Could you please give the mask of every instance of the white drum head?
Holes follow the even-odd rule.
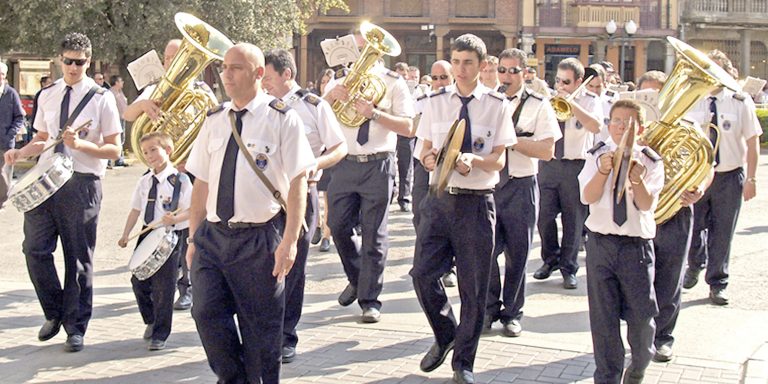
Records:
[[[134,270],[140,266],[150,257],[166,235],[166,229],[163,227],[152,230],[136,248],[129,263],[129,269]]]

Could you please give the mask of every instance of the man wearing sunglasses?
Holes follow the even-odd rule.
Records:
[[[5,153],[5,161],[12,164],[19,159],[41,155],[41,160],[45,160],[59,153],[72,158],[74,175],[53,195],[37,207],[25,213],[23,251],[26,257],[29,273],[47,320],[38,333],[39,340],[45,341],[54,337],[63,325],[68,336],[65,345],[65,351],[76,352],[83,349],[83,339],[92,311],[93,256],[96,239],[96,231],[102,195],[101,178],[105,174],[107,159],[117,160],[120,153],[120,136],[122,129],[114,96],[85,75],[91,59],[92,50],[89,38],[81,33],[68,33],[60,45],[60,59],[63,78],[41,92],[34,126],[38,131],[30,143],[19,150],[11,150]],[[65,269],[63,290],[54,263],[53,252],[59,239],[62,244]],[[43,148],[52,144],[60,135],[64,141],[53,150],[42,153]],[[75,128],[90,120],[92,125],[86,130],[75,133]]]
[[[540,191],[540,212],[538,227],[542,245],[541,254],[544,264],[534,273],[534,278],[540,280],[548,278],[554,270],[560,269],[563,277],[563,288],[568,289],[576,289],[578,284],[576,277],[578,266],[577,258],[587,207],[580,202],[578,176],[582,169],[587,151],[592,147],[594,134],[600,133],[602,109],[597,96],[579,87],[584,80],[584,66],[575,58],[568,58],[558,64],[556,79],[556,87],[558,95],[566,99],[574,92],[579,91],[569,102],[573,116],[559,124],[563,138],[555,142],[555,156],[551,161],[540,161],[539,183]],[[556,219],[560,213],[563,230],[562,241],[558,241],[558,231]]]
[[[533,233],[535,228],[538,196],[536,175],[538,171],[538,160],[548,161],[554,156],[554,142],[562,137],[554,111],[544,96],[534,93],[525,87],[524,72],[527,56],[521,49],[507,49],[499,55],[500,62],[497,69],[501,83],[513,111],[512,118],[518,142],[514,149],[507,148],[505,152],[506,164],[500,173],[500,180],[495,189],[494,196],[497,211],[496,238],[493,255],[484,326],[485,331],[491,330],[493,322],[500,320],[503,326],[502,334],[509,337],[521,336],[522,328],[521,323],[525,292],[525,280],[527,259],[533,242]],[[503,292],[497,256],[503,252],[505,256],[505,266]]]

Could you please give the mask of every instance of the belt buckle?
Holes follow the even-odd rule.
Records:
[[[446,188],[446,191],[451,195],[458,195],[458,188],[456,187],[450,187],[450,186]]]
[[[361,163],[365,163],[369,161],[368,156],[369,155],[356,155],[357,160]]]
[[[230,229],[237,229],[234,227],[234,223],[230,222],[229,220],[226,224],[226,226]]]

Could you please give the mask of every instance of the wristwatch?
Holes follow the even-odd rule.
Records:
[[[194,238],[192,236],[188,236],[186,240],[186,244],[188,244],[189,245],[194,243]]]
[[[372,115],[370,119],[371,121],[375,121],[379,119],[381,117],[381,113],[378,110],[374,109],[372,113]]]
[[[750,183],[756,184],[757,179],[755,178],[757,177],[750,177],[745,180],[748,182],[752,182]]]

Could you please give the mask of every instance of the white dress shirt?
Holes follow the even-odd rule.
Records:
[[[728,89],[722,91],[715,96],[718,115],[718,127],[720,132],[719,153],[719,162],[715,168],[715,172],[726,172],[744,166],[746,159],[746,140],[762,133],[762,129],[756,115],[754,104],[749,96],[744,96],[740,101],[741,96]],[[710,102],[710,96],[699,101],[687,115],[701,125],[707,137],[711,121]]]
[[[603,186],[603,193],[600,199],[595,203],[589,204],[589,214],[585,222],[588,229],[594,232],[609,235],[616,235],[654,239],[656,232],[656,226],[654,214],[658,201],[659,194],[664,184],[664,172],[663,161],[653,159],[642,151],[647,149],[652,155],[657,156],[650,148],[634,145],[632,158],[639,160],[647,170],[643,178],[646,188],[653,197],[653,201],[650,209],[646,211],[640,211],[634,204],[634,196],[631,183],[629,183],[625,192],[627,212],[627,221],[619,227],[613,220],[613,187],[611,183],[613,176],[613,171],[607,176],[607,180]],[[592,154],[588,153],[584,166],[578,177],[582,203],[586,204],[583,197],[585,187],[598,171],[598,157],[606,152],[615,151],[617,146],[610,137],[603,146]]]
[[[520,112],[519,119],[515,128],[515,132],[527,134],[532,133],[532,136],[522,137],[518,140],[540,141],[551,138],[555,141],[559,140],[562,136],[557,119],[549,101],[541,95],[533,93],[529,95]],[[535,158],[531,158],[511,149],[506,150],[507,157],[509,176],[514,177],[526,177],[538,174],[538,168],[539,160]],[[520,104],[523,91],[522,86],[519,91],[510,98],[510,108],[514,113]]]
[[[122,131],[119,114],[114,95],[106,89],[100,88],[104,92],[95,94],[72,124],[74,129],[91,119],[91,124],[85,135],[81,134],[80,138],[100,145],[105,144],[103,138],[118,134],[117,145],[121,146],[119,135]],[[45,146],[52,145],[60,133],[59,124],[62,100],[66,92],[67,83],[60,79],[51,86],[41,91],[38,101],[38,112],[35,118],[34,126],[38,131],[47,133],[49,137]],[[74,171],[83,173],[92,174],[100,177],[105,176],[107,159],[100,159],[78,150],[74,150],[70,148],[69,151],[72,155]],[[85,77],[79,82],[71,86],[69,105],[69,114],[72,114],[80,102],[88,92],[96,84],[91,78]],[[52,149],[41,155],[41,160],[49,159],[55,153]]]
[[[512,110],[508,101],[505,96],[491,90],[478,81],[477,85],[471,94],[475,98],[468,103],[469,119],[471,123],[472,153],[481,156],[489,155],[495,146],[509,147],[517,143],[516,137],[512,120]],[[462,104],[456,85],[450,85],[431,95],[424,107],[417,134],[420,139],[431,141],[434,149],[441,147],[453,123],[458,119]],[[490,172],[475,166],[467,176],[462,176],[455,169],[448,186],[469,189],[480,190],[493,188],[499,182],[499,172]]]
[[[564,154],[563,159],[574,160],[586,158],[587,151],[594,145],[594,134],[585,128],[581,122],[580,123],[575,116],[565,122],[564,139]],[[573,102],[577,103],[586,111],[599,120],[603,114],[601,100],[594,94],[583,89],[575,98]]]
[[[172,201],[173,193],[175,185],[170,182],[169,177],[176,182],[182,182],[177,209],[185,210],[189,208],[191,200],[192,185],[190,180],[187,176],[180,177],[177,169],[169,164],[159,174],[155,174],[153,170],[142,176],[138,181],[131,200],[131,208],[140,211],[140,218],[145,225],[151,224],[144,221],[145,213],[149,194],[153,181],[153,177],[158,179],[156,200],[154,210],[154,221],[160,220],[166,213],[171,212],[170,206]],[[179,230],[184,229],[189,227],[189,221],[185,220],[174,225],[174,229]]]
[[[329,103],[317,96],[308,92],[303,95],[296,93],[302,89],[296,83],[285,97],[286,104],[296,111],[299,115],[304,126],[304,131],[311,147],[313,155],[317,158],[322,155],[324,150],[336,146],[344,141],[344,136]],[[318,170],[310,181],[319,181],[322,174],[322,170]]]
[[[287,199],[291,180],[317,164],[304,131],[304,126],[298,114],[292,109],[282,112],[269,105],[276,98],[261,92],[244,107],[249,111],[242,117],[243,127],[241,136],[246,147],[258,166],[284,198]],[[216,212],[219,181],[227,145],[232,134],[232,125],[230,117],[235,107],[227,101],[219,110],[213,111],[206,119],[194,144],[186,164],[186,169],[196,177],[208,184],[208,195],[206,203],[207,214],[206,219],[211,222],[220,222]],[[264,223],[273,218],[282,208],[251,167],[242,152],[238,150],[235,175],[234,215],[229,222]]]
[[[386,91],[382,99],[375,108],[386,113],[399,117],[414,118],[414,101],[404,79],[395,72],[389,70],[383,66],[377,65],[369,71],[380,78],[386,84]],[[349,155],[367,155],[382,152],[395,152],[397,139],[394,132],[384,127],[378,121],[370,121],[369,141],[362,146],[356,141],[359,129],[342,126],[342,131],[348,145]],[[346,77],[330,79],[325,88],[326,94],[338,84],[343,84]]]

